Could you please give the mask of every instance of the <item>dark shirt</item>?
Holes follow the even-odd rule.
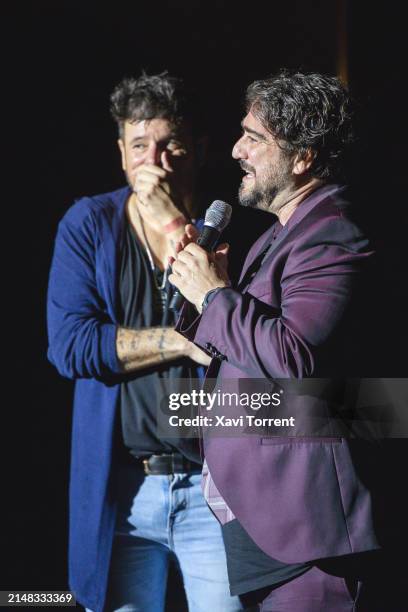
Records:
[[[227,556],[227,564],[231,595],[241,595],[255,590],[285,582],[307,571],[312,566],[306,563],[292,564],[285,564],[270,557],[259,548],[243,528],[236,518],[222,525],[222,530]]]
[[[183,379],[198,378],[198,366],[190,360],[183,358],[131,373],[121,385],[120,402],[123,440],[125,445],[136,458],[163,453],[180,452],[190,460],[201,463],[198,443],[196,439],[176,438],[160,439],[157,433],[157,414],[159,401],[166,379]],[[121,256],[119,293],[122,315],[121,325],[135,329],[174,325],[176,316],[168,307],[172,290],[170,283],[166,283],[167,299],[162,303],[160,291],[156,286],[148,256],[138,239],[131,225],[127,222]],[[157,267],[154,272],[160,288],[163,277],[163,273]]]

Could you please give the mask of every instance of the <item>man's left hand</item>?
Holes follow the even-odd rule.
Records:
[[[221,287],[226,287],[230,285],[229,279],[227,273],[227,256],[229,245],[225,243],[218,246],[215,252],[209,253],[192,241],[183,250],[178,253],[177,257],[172,264],[172,273],[169,277],[169,281],[178,288],[185,298],[197,308],[198,312],[202,312],[202,303],[206,294],[211,290]]]

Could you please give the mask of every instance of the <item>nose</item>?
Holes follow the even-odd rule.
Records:
[[[235,144],[232,150],[232,157],[235,159],[241,159],[245,157],[245,156],[242,144],[243,137],[240,137],[236,143]]]
[[[152,164],[152,165],[161,166],[161,152],[160,148],[157,143],[153,142],[152,141],[149,145],[146,156],[145,163]]]

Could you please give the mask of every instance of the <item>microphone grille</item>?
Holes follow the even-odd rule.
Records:
[[[223,201],[219,200],[215,200],[206,211],[204,225],[212,227],[216,229],[220,232],[222,232],[228,224],[230,220],[232,212],[232,207],[227,203]]]

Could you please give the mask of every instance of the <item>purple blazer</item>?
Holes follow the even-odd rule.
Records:
[[[341,361],[348,357],[341,350],[345,322],[351,306],[355,284],[364,263],[371,255],[367,240],[348,217],[348,206],[341,198],[342,187],[327,184],[303,201],[273,242],[271,227],[258,239],[247,256],[237,289],[227,288],[219,292],[200,317],[191,322],[188,306],[182,310],[177,329],[198,345],[221,357],[212,361],[206,376],[222,379],[293,378],[336,376],[345,371]],[[359,477],[354,461],[353,444],[343,438],[297,438],[248,435],[239,437],[206,437],[204,446],[206,459],[215,484],[236,517],[259,547],[272,557],[286,563],[295,563],[370,550],[379,547],[373,524],[370,493]]]

